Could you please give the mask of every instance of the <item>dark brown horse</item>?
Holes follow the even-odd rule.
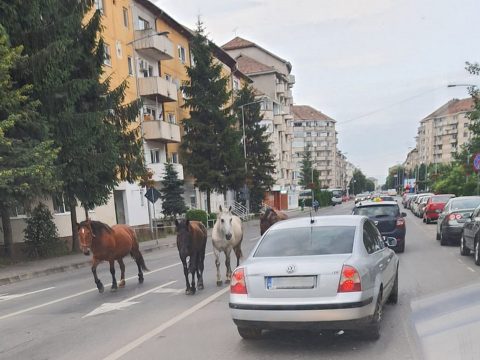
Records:
[[[96,285],[101,294],[104,290],[104,286],[97,276],[96,269],[98,265],[101,261],[108,261],[110,265],[110,270],[112,277],[112,285],[111,290],[114,291],[118,288],[115,276],[114,260],[118,261],[121,271],[121,279],[118,287],[125,287],[125,266],[122,258],[129,254],[133,257],[138,267],[138,278],[140,283],[143,283],[144,279],[142,270],[149,271],[146,266],[142,255],[140,251],[137,239],[135,233],[129,226],[120,224],[111,227],[99,221],[86,220],[77,225],[81,248],[84,254],[88,256],[91,250],[93,254],[92,265],[92,271]]]
[[[186,285],[186,289],[185,293],[188,295],[192,295],[196,293],[195,280],[195,275],[197,276],[198,284],[198,289],[201,290],[204,288],[203,279],[204,262],[207,237],[207,230],[203,223],[196,221],[183,220],[175,220],[177,239],[177,246],[183,266]],[[189,273],[192,276],[191,285],[189,279]],[[187,268],[187,256],[189,259]]]
[[[262,236],[268,229],[270,227],[275,223],[279,221],[288,219],[288,215],[284,213],[268,207],[265,212],[260,217],[260,231]]]

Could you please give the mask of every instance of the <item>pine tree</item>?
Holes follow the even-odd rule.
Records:
[[[181,146],[182,161],[185,166],[185,170],[195,178],[195,186],[207,193],[207,202],[208,212],[211,213],[210,200],[210,195],[213,190],[225,192],[229,189],[237,189],[242,185],[244,177],[244,165],[240,141],[241,135],[235,127],[235,118],[227,105],[232,94],[227,90],[228,78],[222,75],[222,64],[214,59],[213,52],[214,44],[207,39],[202,23],[198,21],[196,33],[191,42],[190,49],[194,59],[192,66],[187,66],[187,73],[190,79],[182,85],[182,89],[186,96],[184,107],[190,110],[190,117],[182,122],[185,130]]]
[[[183,180],[178,179],[178,174],[174,167],[172,163],[168,163],[164,165],[166,170],[163,180],[161,181],[162,187],[160,190],[162,203],[163,213],[166,217],[171,216],[179,215],[185,213],[187,209],[185,203],[183,196],[184,191],[183,186]]]
[[[270,148],[271,143],[266,128],[260,124],[263,118],[260,113],[260,103],[255,103],[255,96],[252,87],[245,85],[237,94],[233,107],[237,116],[237,122],[240,124],[244,123],[245,129],[245,142],[247,169],[247,174],[246,179],[250,197],[250,206],[252,211],[257,212],[260,208],[266,191],[270,189],[275,183],[273,176],[275,169],[275,159]],[[243,120],[242,117],[242,108],[243,106]],[[246,104],[250,105],[241,106]]]
[[[21,56],[22,47],[11,48],[4,28],[0,24],[0,209],[4,241],[5,255],[9,257],[12,255],[12,245],[13,241],[10,217],[12,207],[20,205],[27,205],[37,196],[51,190],[58,185],[54,176],[54,162],[57,152],[53,147],[51,141],[46,140],[46,129],[36,111],[39,102],[30,100],[31,85],[18,85],[14,76],[15,70],[25,58]]]
[[[306,187],[304,188],[309,188],[313,186],[315,183],[314,178],[315,178],[312,174],[313,163],[312,159],[312,155],[310,149],[307,147],[303,153],[303,155],[301,165],[300,174],[299,185]]]
[[[28,2],[17,0],[10,5],[0,4],[0,16],[8,18],[6,22],[15,35],[16,44],[24,44],[30,61],[22,71],[24,79],[32,83],[35,97],[41,101],[39,111],[49,124],[52,139],[60,150],[57,161],[60,170],[59,175],[63,182],[62,190],[64,198],[70,207],[74,250],[78,248],[78,237],[76,231],[77,218],[75,208],[78,199],[86,210],[106,203],[115,185],[122,180],[133,181],[145,174],[141,140],[137,128],[133,125],[138,114],[138,103],[124,105],[126,82],[110,91],[110,79],[100,82],[103,72],[104,44],[101,34],[101,15],[98,10],[84,23],[93,6],[93,0],[33,0]]]

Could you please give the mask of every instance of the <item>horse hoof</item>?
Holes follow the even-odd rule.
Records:
[[[103,293],[104,291],[104,287],[102,286],[100,287],[98,287],[98,289],[99,293]]]
[[[192,295],[193,294],[191,289],[187,289],[185,292],[186,295]]]
[[[230,280],[228,278],[226,281],[225,279],[225,284],[230,284]]]
[[[124,288],[125,286],[125,282],[123,279],[118,285],[119,288]]]
[[[217,281],[216,284],[218,286],[222,286],[222,281]]]
[[[139,282],[141,285],[144,281],[144,278],[142,277],[140,279],[139,277]]]
[[[199,284],[198,287],[199,290],[203,290],[204,289],[204,285],[203,284]]]
[[[110,291],[112,292],[116,292],[117,291],[117,287],[111,287]]]

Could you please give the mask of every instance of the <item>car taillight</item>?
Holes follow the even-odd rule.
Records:
[[[233,272],[231,280],[230,292],[233,294],[247,294],[247,289],[245,281],[244,268],[238,268]]]
[[[361,282],[360,275],[354,267],[348,265],[344,265],[342,269],[341,276],[338,288],[338,292],[352,292],[361,291]]]
[[[449,216],[449,220],[458,220],[462,219],[462,215],[460,214],[450,214]]]
[[[404,227],[405,225],[405,220],[402,218],[398,218],[396,221],[396,227]]]

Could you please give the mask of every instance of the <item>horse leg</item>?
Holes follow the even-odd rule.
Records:
[[[186,283],[186,288],[185,293],[186,295],[190,295],[192,294],[191,291],[189,279],[189,276],[186,257],[181,257],[182,265],[183,265],[184,275]]]
[[[231,268],[230,257],[231,249],[229,249],[225,251],[226,259],[225,258],[226,272],[226,277],[225,284],[229,284],[231,280],[232,271]]]
[[[95,282],[100,293],[103,293],[104,291],[104,287],[102,283],[98,277],[97,276],[96,268],[100,262],[98,259],[94,258],[93,261],[91,270],[93,274]]]
[[[117,284],[115,276],[115,271],[114,262],[115,264],[114,260],[109,260],[110,268],[110,272],[112,276],[112,282],[111,291],[113,292],[117,290]]]
[[[205,255],[203,249],[198,255],[197,268],[198,288],[199,290],[203,290],[204,288],[203,280],[204,262],[204,257]]]
[[[117,261],[120,267],[121,273],[121,279],[118,285],[119,288],[123,288],[125,285],[125,265],[123,261],[123,258],[121,258],[117,260]]]
[[[235,254],[237,259],[237,267],[239,266],[240,262],[240,260],[243,256],[241,248],[241,243],[239,243],[234,249]]]
[[[220,265],[219,252],[214,248],[215,261],[216,269],[217,280],[216,282],[217,286],[221,286],[222,284],[220,272]]]
[[[189,264],[189,273],[190,273],[192,278],[191,285],[191,291],[192,295],[194,295],[196,291],[196,287],[195,278],[197,267],[196,260],[197,255],[194,253],[190,255]]]

